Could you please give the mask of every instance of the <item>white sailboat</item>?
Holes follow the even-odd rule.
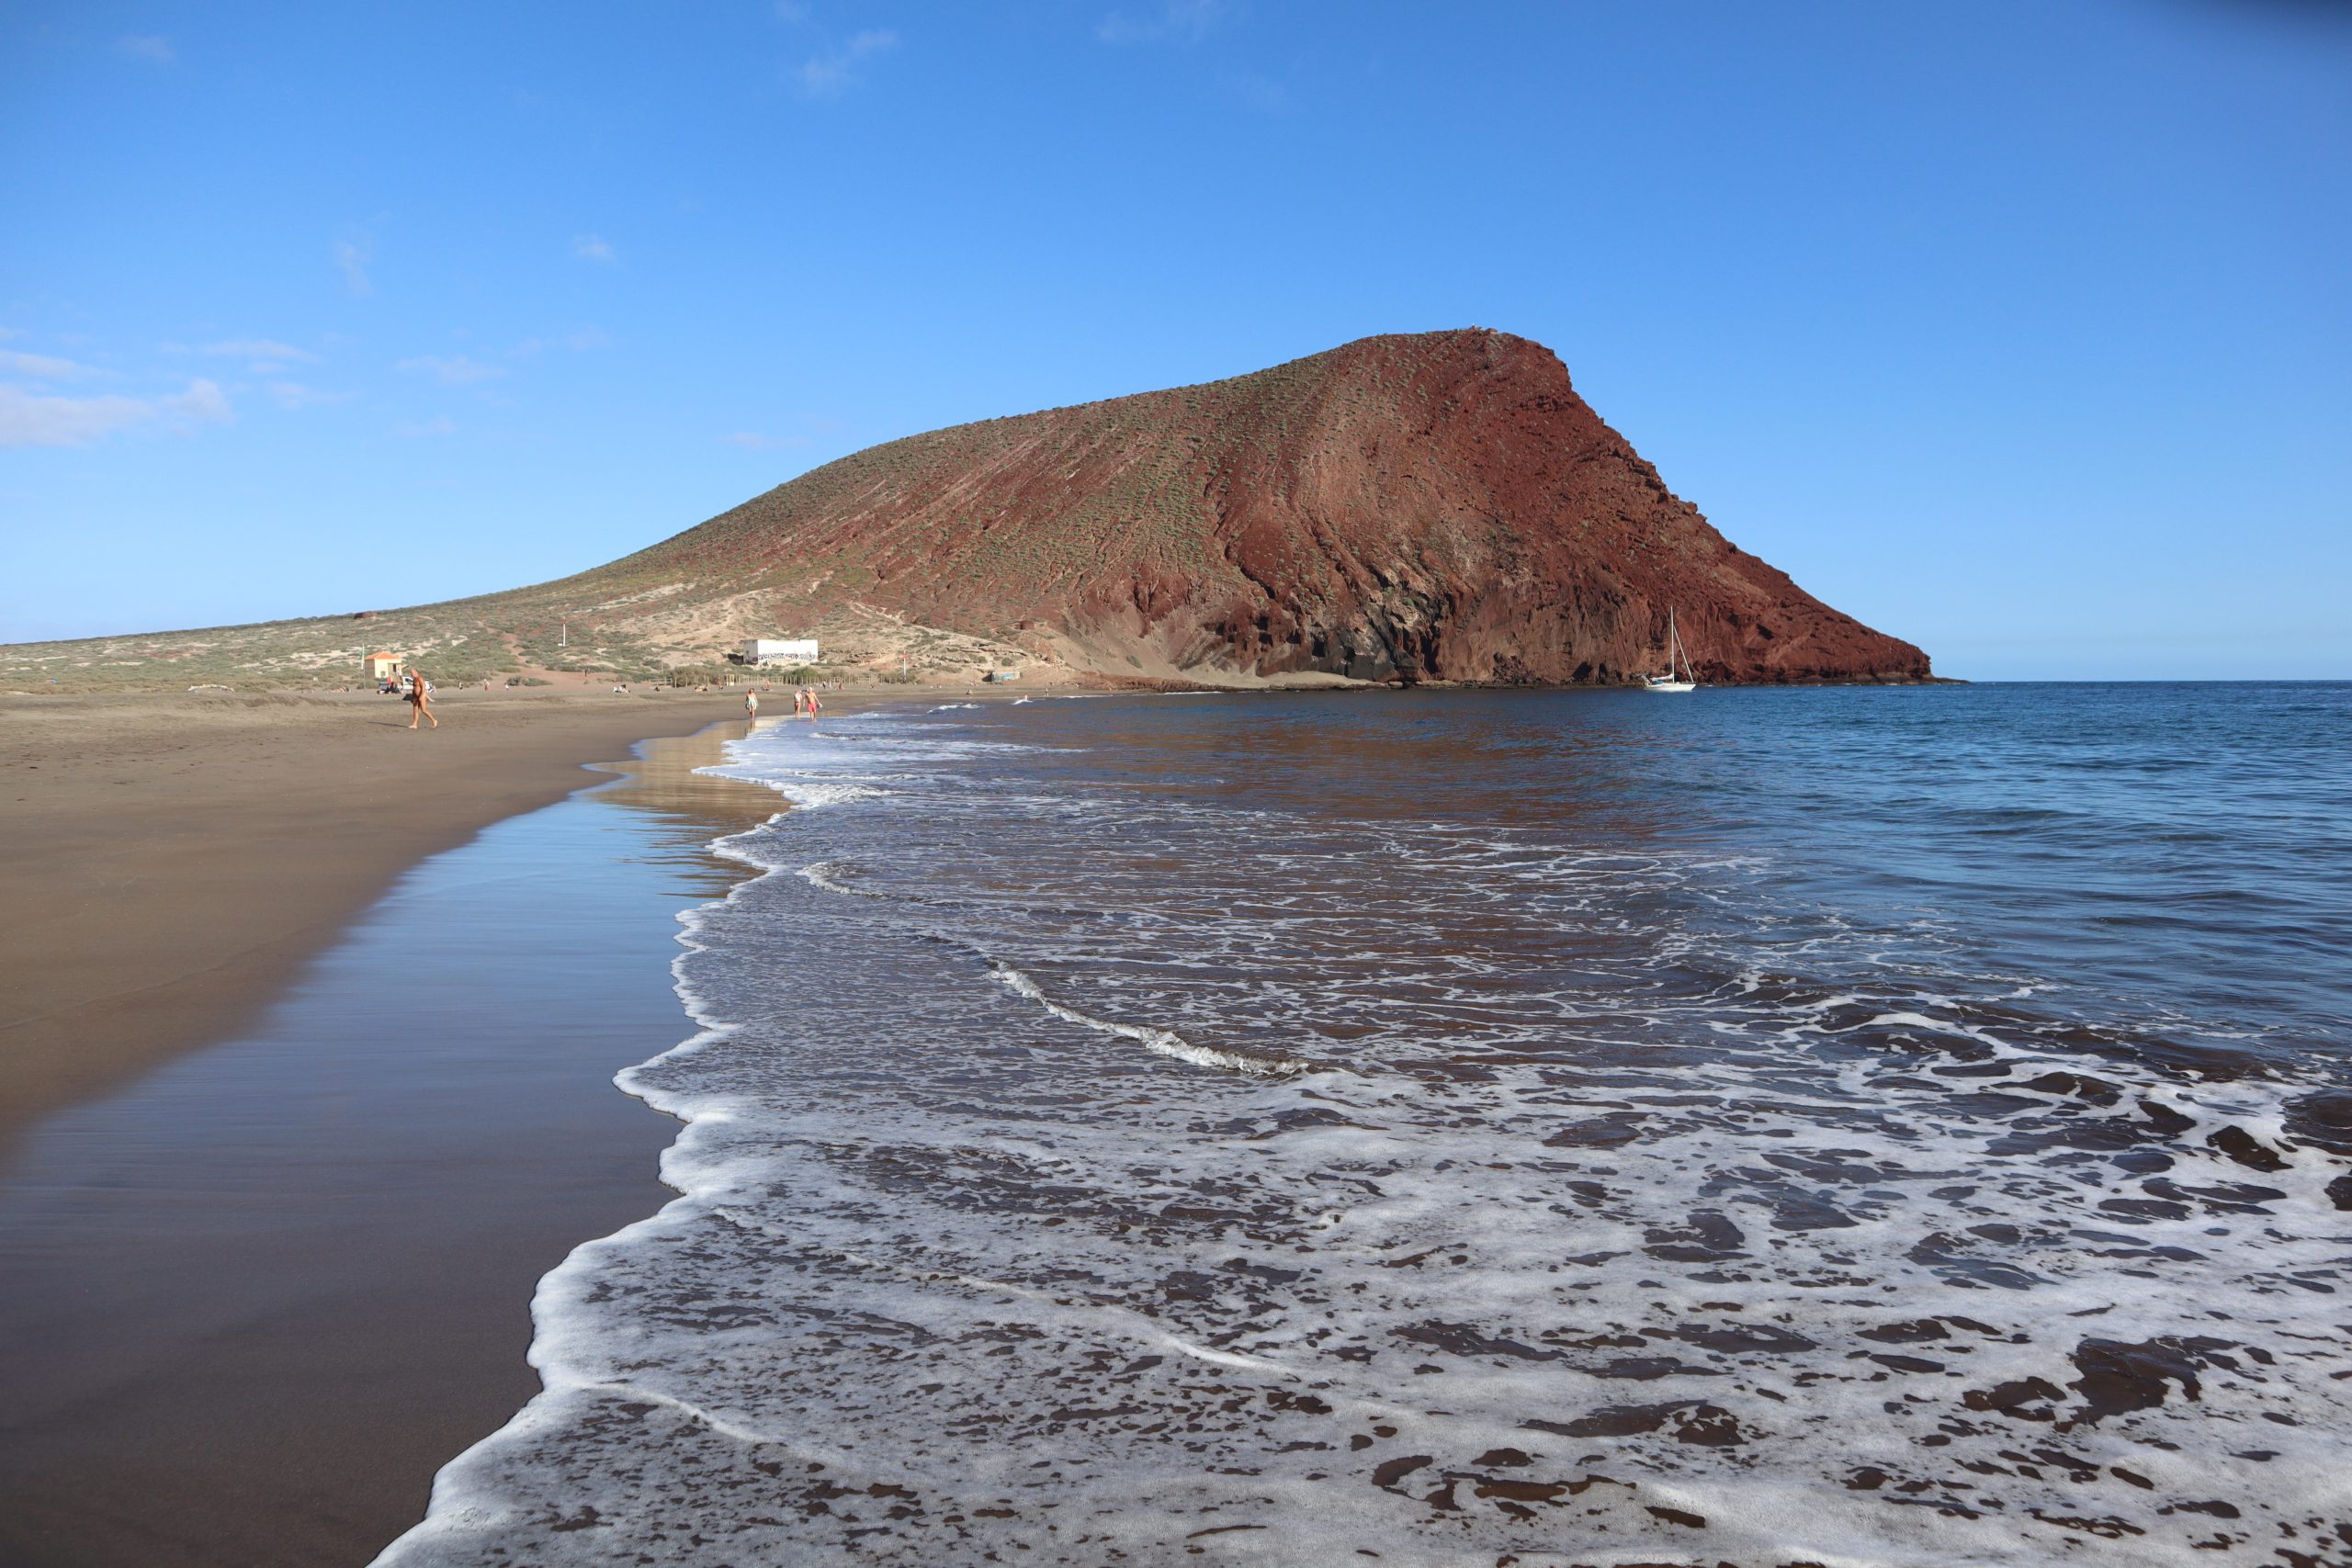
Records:
[[[1676,628],[1674,609],[1669,606],[1668,671],[1665,674],[1644,677],[1645,689],[1653,692],[1668,693],[1687,693],[1696,689],[1697,682]]]

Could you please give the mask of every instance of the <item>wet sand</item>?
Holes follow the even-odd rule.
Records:
[[[513,814],[557,800],[587,783],[582,764],[626,755],[638,739],[684,734],[741,713],[741,693],[616,696],[604,687],[576,692],[455,692],[439,699],[440,729],[410,734],[406,705],[374,694],[0,697],[0,1151],[40,1115],[125,1084],[172,1056],[225,1038],[249,1024],[308,960],[411,865]]]
[[[434,1471],[509,1416],[538,1386],[526,1361],[532,1285],[575,1244],[650,1213],[669,1197],[654,1172],[675,1125],[611,1086],[611,1072],[674,1043],[689,1030],[668,980],[674,915],[741,875],[702,852],[708,839],[760,821],[782,804],[769,791],[693,773],[740,725],[654,742],[622,782],[488,827],[472,841],[405,872],[375,870],[404,842],[472,838],[490,802],[559,794],[583,782],[577,753],[613,727],[699,723],[716,699],[645,713],[553,712],[514,719],[521,734],[449,752],[492,776],[459,793],[475,813],[397,814],[340,860],[342,883],[300,866],[298,850],[324,854],[326,805],[298,811],[298,829],[212,845],[187,826],[141,835],[172,849],[179,882],[133,865],[84,875],[86,903],[139,911],[157,903],[200,926],[224,884],[254,958],[213,988],[173,974],[159,984],[229,1037],[23,1130],[0,1190],[0,1562],[42,1566],[362,1563],[422,1514]],[[452,774],[403,757],[356,727],[390,715],[390,702],[234,732],[315,789],[388,776],[437,790]],[[153,996],[92,978],[51,989],[68,1017],[149,1017],[150,1053],[116,1052],[103,1065],[118,1077],[188,1042]],[[208,818],[234,820],[221,744],[167,731],[146,743],[165,758],[184,742]],[[304,908],[265,921],[266,871],[236,863],[264,838]],[[238,991],[289,969],[292,982],[275,1000]],[[339,900],[368,905],[346,931],[331,925]],[[153,764],[147,787],[125,790],[155,822]],[[457,739],[470,715],[455,705],[438,739]],[[12,847],[13,875],[37,852],[65,849]],[[92,1083],[88,1075],[47,1080],[52,1092]],[[358,893],[362,872],[395,885]],[[105,771],[80,761],[85,789]]]

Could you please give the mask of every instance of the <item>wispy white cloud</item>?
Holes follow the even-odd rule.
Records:
[[[806,61],[794,74],[802,96],[811,98],[835,98],[862,79],[859,67],[863,62],[895,49],[899,39],[894,31],[876,29],[859,32],[840,48]]]
[[[213,355],[286,363],[314,362],[319,356],[311,352],[277,340],[252,339],[225,341],[199,346],[194,352]]]
[[[813,445],[808,437],[797,435],[775,436],[756,432],[736,432],[720,438],[728,444],[749,449],[763,450],[806,448]]]
[[[566,333],[527,338],[517,344],[511,352],[513,357],[528,358],[552,349],[562,349],[573,352],[587,352],[609,346],[610,339],[599,327],[589,325]]]
[[[405,422],[392,425],[392,434],[404,438],[432,438],[454,435],[457,430],[455,423],[446,415],[420,422]]]
[[[374,291],[369,269],[374,258],[374,243],[372,237],[364,233],[347,233],[334,242],[334,252],[335,265],[342,273],[349,292],[359,297],[371,296]]]
[[[0,385],[0,447],[88,446],[119,431],[157,423],[184,426],[229,421],[233,415],[222,389],[209,379],[196,378],[180,393],[147,398],[122,396],[71,397],[44,395]]]
[[[40,395],[0,385],[0,447],[86,446],[112,433],[153,419],[156,411],[148,400],[121,396],[81,398]]]
[[[617,259],[614,247],[601,236],[594,234],[583,234],[574,237],[571,247],[572,254],[577,257],[607,265],[616,263]]]
[[[125,55],[156,64],[168,65],[177,62],[176,53],[168,39],[162,35],[126,35],[118,39],[118,49]]]
[[[472,384],[503,377],[508,373],[505,367],[475,360],[463,354],[450,356],[418,355],[398,361],[396,368],[404,372],[432,374],[444,385],[457,386]]]
[[[356,394],[349,391],[336,391],[322,389],[301,383],[287,381],[276,381],[267,384],[266,390],[280,408],[293,412],[311,407],[334,405],[350,401]]]
[[[200,378],[191,380],[189,387],[182,393],[158,400],[159,411],[167,417],[207,423],[229,421],[233,415],[225,395],[213,381]]]
[[[246,359],[253,373],[266,375],[284,370],[288,365],[316,362],[320,356],[311,352],[274,339],[229,340],[198,346],[168,343],[159,345],[164,354],[198,355]]]
[[[1205,37],[1224,17],[1227,9],[1222,0],[1167,0],[1158,7],[1124,8],[1111,12],[1098,23],[1094,32],[1101,42],[1116,45],[1164,42],[1196,43]]]
[[[63,358],[17,351],[0,350],[0,369],[41,381],[80,380],[102,377],[107,372]]]

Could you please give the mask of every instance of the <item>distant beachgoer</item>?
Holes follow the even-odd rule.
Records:
[[[755,691],[746,692],[745,704],[748,720],[755,722],[758,716],[758,696]]]
[[[432,690],[429,682],[420,673],[414,676],[409,695],[413,707],[412,720],[409,728],[416,729],[420,719],[429,721],[432,728],[437,728],[437,718],[432,714],[429,705]]]
[[[812,719],[818,716],[821,709],[821,704],[815,689],[811,689],[808,694],[808,710],[809,716]]]

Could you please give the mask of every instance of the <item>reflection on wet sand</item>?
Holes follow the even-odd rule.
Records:
[[[656,1174],[677,1124],[615,1089],[612,1073],[674,1043],[688,1030],[669,976],[677,912],[713,897],[744,874],[705,851],[711,839],[757,825],[784,804],[763,787],[696,774],[744,725],[644,744],[616,782],[488,829],[475,841],[420,864],[318,959],[248,1034],[171,1064],[128,1090],[52,1117],[31,1131],[0,1188],[0,1562],[166,1568],[362,1562],[422,1515],[435,1469],[510,1416],[538,1386],[526,1358],[535,1281],[577,1243],[653,1213],[671,1195]]]
[[[641,812],[672,831],[662,834],[672,852],[661,857],[681,867],[699,867],[698,886],[708,896],[717,896],[743,876],[741,865],[716,858],[707,852],[710,840],[759,827],[786,807],[782,797],[764,786],[697,771],[725,762],[726,743],[787,721],[770,719],[716,723],[691,736],[656,739],[641,743],[639,758],[598,765],[620,776],[594,793],[596,799]]]

